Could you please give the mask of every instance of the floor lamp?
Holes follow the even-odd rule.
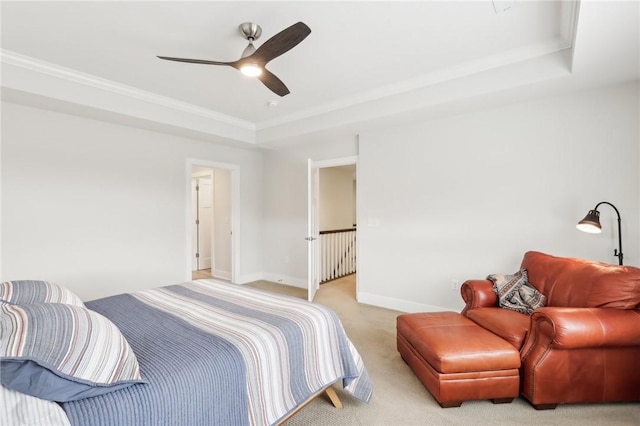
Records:
[[[598,211],[598,207],[602,204],[606,204],[612,207],[615,211],[617,215],[618,225],[618,238],[619,248],[614,250],[614,256],[618,257],[619,261],[619,265],[623,265],[622,241],[621,226],[621,218],[618,209],[611,203],[603,201],[598,203],[593,210],[589,210],[588,214],[577,224],[577,228],[583,232],[592,233],[601,233],[602,230],[599,219],[600,212]]]

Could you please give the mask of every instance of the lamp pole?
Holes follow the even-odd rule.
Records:
[[[619,249],[614,249],[614,256],[618,257],[619,261],[619,265],[623,265],[622,239],[621,228],[621,217],[619,212],[617,208],[612,204],[608,202],[604,201],[598,203],[594,209],[596,212],[601,204],[606,204],[612,207],[615,211],[617,215],[618,227],[618,237]]]

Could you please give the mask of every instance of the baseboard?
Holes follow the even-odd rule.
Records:
[[[229,271],[215,270],[215,268],[212,272],[212,275],[217,278],[221,278],[227,280],[231,280],[231,274]]]
[[[274,282],[295,287],[303,288],[307,288],[308,286],[307,280],[299,278],[281,275],[268,273],[263,273],[261,279],[268,281]]]
[[[262,280],[263,274],[259,273],[255,273],[253,274],[249,274],[236,278],[235,283],[238,284],[245,284],[250,282]]]
[[[399,299],[362,292],[358,292],[356,297],[358,302],[361,303],[409,313],[422,312],[434,312],[447,311],[452,310],[446,308]]]
[[[375,306],[409,313],[420,312],[434,312],[449,311],[452,309],[400,299],[363,292],[358,292],[356,297],[358,302]],[[264,280],[300,288],[307,288],[308,284],[306,279],[269,273],[257,273],[243,276],[237,282],[237,284],[244,284],[255,281]]]
[[[307,283],[306,279],[304,279],[276,274],[268,273],[257,273],[253,274],[244,275],[235,281],[238,284],[245,284],[250,282],[262,280],[269,281],[285,285],[301,288],[307,288]]]

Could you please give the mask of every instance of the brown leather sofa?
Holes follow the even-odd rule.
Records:
[[[468,280],[461,286],[461,293],[466,305],[461,313],[477,324],[503,338],[520,351],[521,360],[520,375],[520,393],[537,409],[555,408],[557,404],[570,403],[640,401],[640,269],[635,267],[612,265],[581,259],[556,257],[537,252],[526,252],[520,268],[527,270],[530,284],[547,297],[546,306],[535,310],[532,316],[500,308],[492,282],[487,280]]]

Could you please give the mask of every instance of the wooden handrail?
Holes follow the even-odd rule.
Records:
[[[349,228],[336,230],[332,230],[320,231],[319,233],[320,235],[336,233],[345,232],[356,231],[356,227],[352,227],[354,228]]]

